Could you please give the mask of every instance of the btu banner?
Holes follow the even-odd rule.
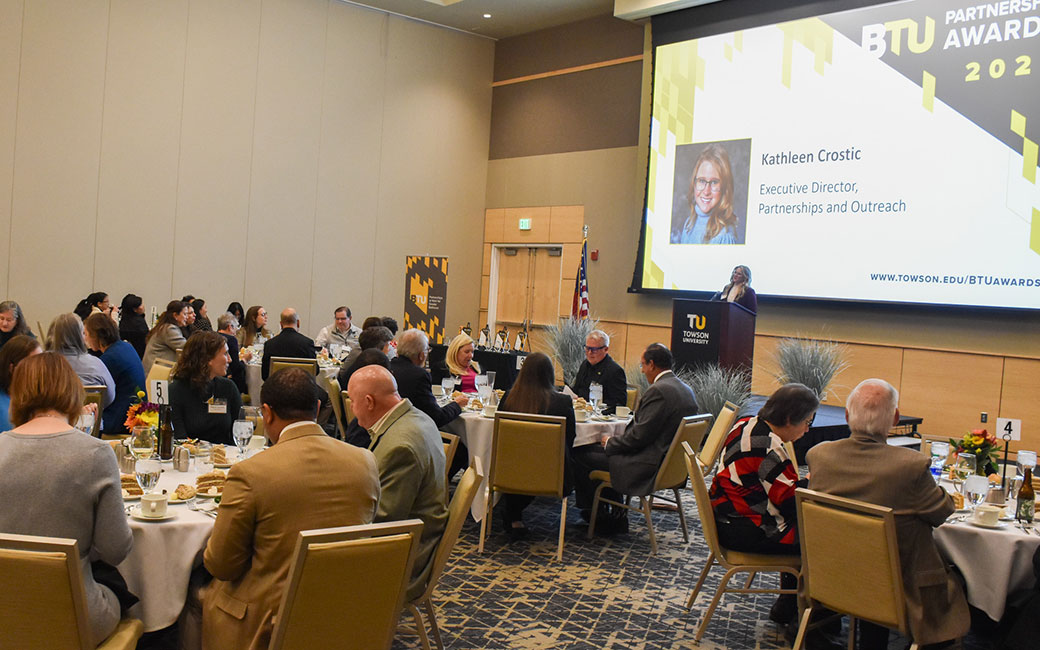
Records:
[[[448,257],[408,256],[406,260],[406,294],[404,324],[405,328],[417,328],[425,332],[433,344],[443,344],[444,340],[448,261]]]

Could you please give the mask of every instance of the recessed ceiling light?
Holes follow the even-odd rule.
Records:
[[[484,15],[483,13],[483,18],[488,19],[489,19],[492,17],[490,13],[485,13]]]

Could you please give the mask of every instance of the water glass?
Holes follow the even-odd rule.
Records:
[[[455,381],[453,377],[449,376],[442,379],[441,384],[443,392],[445,397],[450,397],[454,389]]]
[[[976,458],[974,454],[963,452],[958,454],[957,460],[954,469],[954,476],[956,481],[963,482],[970,476],[974,475],[976,470]]]
[[[133,427],[131,434],[130,449],[134,456],[139,459],[145,459],[149,458],[154,454],[156,442],[151,427],[145,426]]]
[[[1027,467],[1035,470],[1037,458],[1037,454],[1033,451],[1021,450],[1016,453],[1016,460],[1019,472],[1019,474],[1024,474],[1024,472]]]
[[[599,411],[599,404],[603,398],[603,389],[601,384],[594,382],[590,383],[589,400],[592,403],[594,410]]]
[[[149,494],[154,490],[158,483],[161,471],[159,460],[141,459],[135,463],[135,478],[145,494]]]
[[[78,417],[76,426],[75,428],[87,434],[92,434],[95,420],[95,414],[88,412],[84,412]]]
[[[479,394],[481,386],[488,386],[488,379],[486,375],[476,375],[474,378],[474,383],[476,388]]]
[[[949,442],[936,441],[931,444],[931,463],[930,468],[934,479],[938,483],[941,478],[944,467],[949,454]]]
[[[493,390],[495,385],[496,371],[490,371],[490,370],[486,372],[487,378],[487,383]]]
[[[238,448],[240,457],[244,457],[245,449],[253,435],[253,422],[245,419],[238,419],[233,424],[232,432],[235,443]]]
[[[966,499],[971,505],[972,511],[985,500],[989,486],[987,477],[972,474],[965,479],[963,484],[962,491]]]

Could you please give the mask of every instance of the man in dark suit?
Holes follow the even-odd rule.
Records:
[[[430,416],[438,427],[442,427],[455,419],[461,414],[461,410],[468,400],[466,396],[459,396],[444,406],[439,406],[432,392],[432,382],[430,374],[424,367],[429,353],[428,337],[423,331],[414,328],[406,330],[399,335],[397,347],[397,356],[390,361],[390,370],[397,382],[399,396],[410,400],[413,406]]]
[[[282,311],[280,319],[281,332],[265,343],[261,371],[262,378],[266,380],[270,373],[270,363],[271,357],[283,357],[316,359],[316,354],[313,340],[298,331],[299,319],[296,310],[290,307]]]
[[[617,406],[625,406],[627,402],[627,379],[624,369],[609,356],[609,336],[601,330],[594,330],[586,337],[585,346],[586,360],[581,363],[571,387],[575,394],[587,400],[590,396],[590,386],[594,382],[602,386],[602,401],[606,406],[603,411],[610,414],[614,413]]]
[[[633,419],[622,433],[612,437],[604,437],[600,445],[587,445],[573,449],[572,454],[576,464],[576,500],[584,518],[591,515],[592,501],[598,482],[588,478],[592,470],[609,470],[614,494],[604,491],[605,496],[617,500],[620,494],[641,495],[649,492],[682,418],[699,412],[694,392],[671,372],[672,356],[668,348],[657,342],[647,347],[641,358],[641,370],[651,385],[644,394]],[[611,514],[604,527],[607,532],[627,530],[627,511]]]

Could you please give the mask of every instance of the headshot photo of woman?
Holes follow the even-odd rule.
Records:
[[[677,146],[673,186],[672,220],[670,244],[726,245],[743,244],[747,198],[748,166],[750,151],[750,140],[688,144]]]

